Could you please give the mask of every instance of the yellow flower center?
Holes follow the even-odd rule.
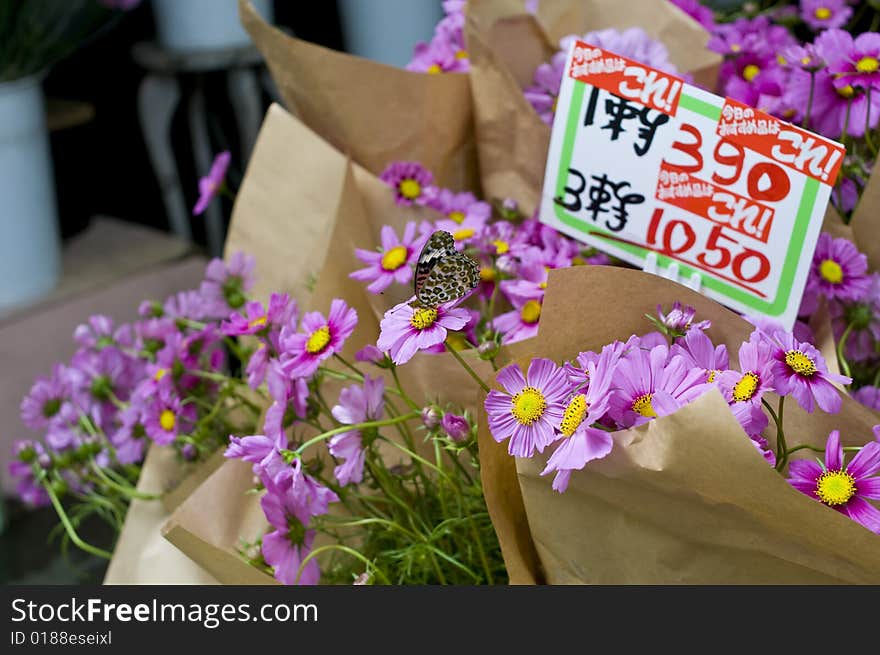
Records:
[[[506,241],[500,240],[495,240],[492,242],[496,249],[496,254],[500,255],[505,254],[509,251],[510,246]]]
[[[814,14],[815,18],[822,20],[827,20],[833,15],[830,9],[826,7],[819,7],[815,9]]]
[[[852,85],[847,85],[841,88],[837,88],[836,91],[840,96],[847,99],[851,98],[855,95],[855,91]]]
[[[809,56],[805,56],[800,59],[800,63],[805,66],[809,64],[811,60]]]
[[[720,371],[716,369],[714,370],[707,371],[707,382],[710,383],[714,383],[716,376]]]
[[[175,415],[173,411],[169,409],[166,409],[161,412],[159,419],[159,423],[162,429],[166,431],[170,431],[174,428],[176,423],[176,419]]]
[[[516,420],[521,424],[527,426],[532,424],[543,416],[547,404],[544,396],[540,390],[531,386],[527,386],[511,398],[511,411]]]
[[[753,64],[749,64],[744,67],[742,72],[742,76],[746,81],[750,82],[762,71],[757,65]]]
[[[658,417],[652,405],[652,400],[653,394],[649,393],[640,396],[635,399],[632,404],[631,407],[633,411],[645,417],[653,418]]]
[[[317,329],[310,335],[306,345],[306,351],[310,354],[316,354],[321,352],[329,343],[331,338],[329,326],[325,325]]]
[[[155,372],[154,377],[155,381],[160,381],[169,371],[164,368],[160,368]]]
[[[840,284],[843,279],[843,273],[842,268],[836,261],[829,259],[821,261],[819,268],[819,272],[821,277],[828,282],[834,284]]]
[[[463,228],[453,233],[454,240],[459,241],[465,240],[474,236],[475,232],[474,228]]]
[[[458,224],[461,224],[464,220],[466,216],[465,213],[457,210],[455,210],[448,213],[447,216],[448,218]]]
[[[468,53],[467,51],[462,49],[463,50],[458,50],[455,55],[456,60],[457,59],[467,59],[468,57]]]
[[[751,371],[745,373],[741,379],[734,386],[732,392],[732,397],[735,402],[743,402],[751,399],[755,394],[760,382],[758,375]]]
[[[530,300],[524,304],[521,310],[521,320],[525,323],[530,324],[534,324],[538,322],[541,314],[541,304],[534,300]]]
[[[421,184],[414,179],[408,178],[401,181],[398,186],[399,191],[401,195],[410,200],[413,200],[417,198],[421,195]]]
[[[735,53],[740,51],[741,49],[741,45],[739,44],[731,44],[730,46],[730,50]]]
[[[438,313],[436,309],[432,308],[416,308],[410,320],[410,324],[415,328],[419,330],[423,330],[429,327],[435,323],[438,317]]]
[[[855,479],[848,472],[841,470],[835,471],[825,471],[817,480],[816,494],[822,502],[830,506],[841,505],[849,501],[856,494]]]
[[[547,286],[547,282],[545,281],[538,284],[539,288],[543,290],[546,290]]]
[[[572,260],[572,266],[579,266],[586,265],[586,263],[585,259],[579,256],[575,256]]]
[[[788,62],[787,62],[786,58],[781,54],[777,54],[777,62],[782,66],[786,66]]]
[[[442,72],[441,66],[437,64],[433,64],[427,69],[427,73],[432,74],[438,74]]]
[[[484,282],[491,282],[496,280],[497,276],[496,270],[492,267],[482,267],[480,271],[480,279]]]
[[[791,350],[786,352],[785,357],[786,364],[797,373],[804,376],[812,376],[817,370],[814,361],[802,352],[798,350]]]
[[[876,58],[869,56],[865,56],[858,61],[856,65],[856,70],[861,73],[873,73],[880,69],[880,61]]]
[[[263,315],[250,321],[248,324],[249,327],[252,328],[259,326],[264,326],[267,322],[267,316]]]
[[[565,436],[570,437],[581,424],[586,416],[587,408],[586,397],[582,394],[575,395],[566,408],[560,426],[560,430]]]
[[[384,253],[381,262],[382,269],[386,271],[394,271],[400,268],[406,262],[408,255],[408,251],[406,247],[402,246],[395,246]]]

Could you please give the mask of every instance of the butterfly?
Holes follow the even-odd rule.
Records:
[[[436,231],[429,238],[422,250],[416,264],[414,280],[415,299],[410,304],[415,307],[435,308],[440,305],[460,298],[468,294],[478,285],[480,278],[480,266],[473,258],[455,249],[454,238],[450,233],[443,231]]]

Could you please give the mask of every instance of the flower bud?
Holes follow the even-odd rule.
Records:
[[[500,349],[500,345],[494,341],[485,341],[478,346],[478,353],[481,359],[486,360],[490,360],[497,356]]]
[[[500,255],[496,261],[496,268],[503,274],[509,276],[516,276],[519,266],[517,259],[508,255]]]
[[[441,412],[434,406],[427,406],[422,411],[422,421],[425,427],[429,430],[434,430],[440,425],[442,417]]]
[[[465,417],[450,413],[446,413],[443,417],[441,423],[444,430],[449,437],[454,441],[460,442],[465,440],[469,437],[471,430],[471,426]]]

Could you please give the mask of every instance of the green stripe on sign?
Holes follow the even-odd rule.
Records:
[[[686,95],[681,95],[679,101],[679,107],[701,115],[713,121],[718,121],[721,116],[721,108],[692,96]]]

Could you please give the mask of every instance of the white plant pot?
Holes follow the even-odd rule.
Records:
[[[420,41],[430,41],[436,24],[444,15],[441,0],[338,0],[338,5],[343,34],[348,52],[386,64],[403,67],[411,60],[414,46]]]
[[[31,77],[9,82],[0,82],[0,309],[26,304],[49,292],[56,285],[60,271],[60,238],[51,155],[45,116],[45,107],[40,77]]]
[[[159,43],[167,49],[176,51],[185,52],[245,47],[251,43],[251,39],[240,24],[237,0],[152,0],[152,4]],[[249,0],[264,19],[271,23],[274,18],[272,0]]]

